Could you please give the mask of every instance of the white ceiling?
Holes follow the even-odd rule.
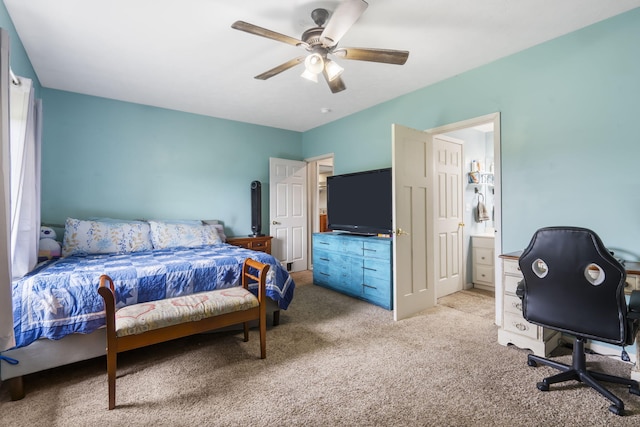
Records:
[[[241,20],[299,39],[305,29],[315,26],[309,14],[319,5],[333,10],[338,1],[288,0],[3,0],[41,83],[45,87],[297,131],[305,131],[418,89],[607,18],[640,6],[639,0],[369,0],[369,7],[341,41],[339,46],[398,49],[411,51],[407,63],[401,66],[359,61],[337,60],[345,69],[342,78],[348,88],[334,95],[323,80],[316,84],[301,78],[302,66],[288,70],[266,81],[256,80],[254,76],[304,53],[304,49],[231,29],[232,22]]]

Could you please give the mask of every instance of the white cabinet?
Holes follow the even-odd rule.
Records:
[[[485,290],[494,291],[495,289],[494,277],[495,273],[494,262],[494,236],[472,236],[472,278],[474,287]]]
[[[498,342],[503,345],[513,344],[520,348],[529,349],[536,355],[547,357],[551,351],[557,347],[561,334],[556,331],[531,324],[525,320],[522,314],[522,302],[516,294],[517,284],[523,277],[519,267],[517,257],[502,258],[503,271],[502,275],[503,293],[503,306],[501,327],[498,331]]]
[[[625,293],[630,294],[634,290],[640,291],[640,264],[636,262],[628,262],[624,265],[627,271],[627,278],[626,282]],[[636,337],[635,346],[636,353],[635,351],[636,361],[631,371],[630,378],[640,382],[640,331]]]

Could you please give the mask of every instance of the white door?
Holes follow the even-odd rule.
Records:
[[[433,138],[431,134],[394,124],[392,130],[393,217],[393,228],[395,232],[393,248],[393,260],[394,320],[401,320],[436,304],[436,299],[433,281],[429,279],[429,272],[433,271],[433,257],[429,250],[430,246],[428,236],[432,235],[430,222],[431,179],[432,167],[431,142]]]
[[[433,248],[436,299],[463,289],[464,267],[463,258],[464,215],[463,202],[463,141],[442,135],[435,135],[432,142],[433,150],[433,168],[432,175],[434,179],[433,192],[433,209],[434,235]]]
[[[307,268],[306,250],[307,246],[306,226],[307,216],[306,193],[306,162],[275,158],[270,158],[270,235],[274,237],[272,241],[272,255],[279,260],[284,267],[291,271],[301,271]]]

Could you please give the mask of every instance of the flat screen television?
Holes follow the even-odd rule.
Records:
[[[392,234],[392,181],[391,168],[387,168],[362,172],[331,176],[327,177],[327,214],[328,228],[335,231],[342,231],[365,235]]]

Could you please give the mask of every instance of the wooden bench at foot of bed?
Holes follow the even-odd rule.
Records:
[[[98,291],[105,301],[107,340],[107,360],[109,409],[115,408],[115,398],[117,359],[117,353],[167,341],[240,323],[244,323],[244,342],[249,340],[249,321],[258,320],[259,326],[261,358],[266,358],[266,275],[270,266],[247,258],[243,264],[242,275],[242,286],[205,292],[162,300],[131,305],[116,309],[115,304],[116,298],[113,282],[107,274],[100,277],[100,285]],[[247,288],[251,281],[258,281],[258,296],[253,295]]]

